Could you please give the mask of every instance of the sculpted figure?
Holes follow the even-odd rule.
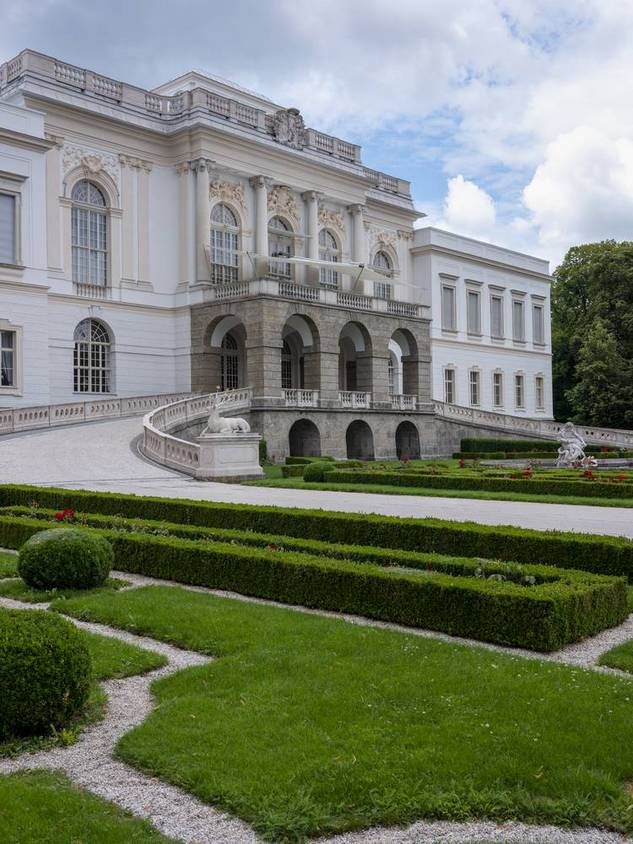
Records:
[[[597,465],[597,461],[593,458],[585,456],[584,450],[586,443],[582,437],[576,430],[572,422],[567,421],[559,433],[559,441],[562,443],[558,450],[558,458],[556,464],[557,467],[566,468],[572,468],[580,466],[584,467]]]
[[[221,417],[216,407],[212,407],[209,414],[207,426],[203,433],[208,433],[212,434],[219,433],[225,433],[230,434],[242,432],[250,432],[250,425],[245,419],[238,417]]]

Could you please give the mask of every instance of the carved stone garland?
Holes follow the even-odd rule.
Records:
[[[299,219],[296,201],[286,186],[278,185],[272,188],[268,194],[268,208],[269,212],[291,218],[297,224]]]
[[[215,180],[210,185],[210,196],[217,199],[222,202],[229,202],[239,206],[242,210],[246,211],[246,203],[243,186],[241,184],[237,184],[225,181],[221,181]]]
[[[319,209],[319,221],[320,225],[326,228],[332,228],[342,232],[344,231],[344,223],[342,214],[339,212],[333,211],[322,206]]]

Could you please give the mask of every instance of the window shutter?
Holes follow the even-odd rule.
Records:
[[[15,247],[15,235],[16,231],[15,208],[15,197],[7,194],[0,194],[0,262],[12,264],[16,262]]]

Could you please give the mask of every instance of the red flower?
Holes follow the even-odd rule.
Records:
[[[465,466],[465,460],[462,458],[460,458],[459,461],[459,466],[460,468],[464,468]]]
[[[54,515],[55,520],[59,522],[70,522],[74,521],[75,517],[75,511],[70,508],[66,508],[62,511],[56,512]]]
[[[60,522],[64,520],[64,513],[60,511],[61,512],[56,512],[54,515],[55,520]]]

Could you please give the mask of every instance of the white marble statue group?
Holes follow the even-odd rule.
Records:
[[[561,430],[558,438],[561,444],[558,450],[558,455],[556,466],[560,468],[586,468],[598,466],[595,458],[585,455],[584,449],[587,444],[575,428],[572,422],[567,421]]]
[[[245,433],[250,432],[250,425],[246,420],[240,417],[220,417],[217,407],[212,406],[208,418],[207,426],[204,433],[213,434],[226,434]]]

